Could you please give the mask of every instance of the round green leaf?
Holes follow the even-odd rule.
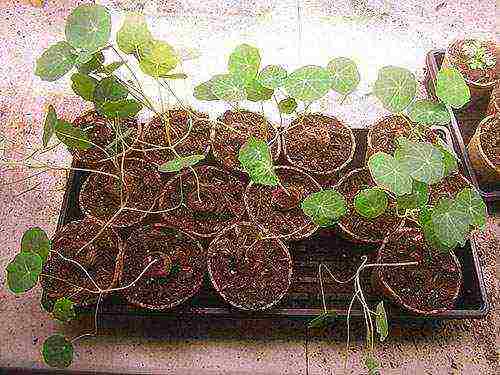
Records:
[[[95,78],[89,76],[78,72],[71,75],[72,84],[72,88],[75,93],[84,99],[88,101],[94,101],[94,93],[97,86],[98,82]]]
[[[441,102],[436,102],[426,99],[416,101],[409,112],[409,116],[412,121],[419,124],[426,125],[436,124],[443,125],[447,125],[451,120],[450,114],[447,109]]]
[[[22,293],[28,291],[36,285],[39,276],[42,271],[42,258],[37,254],[33,252],[21,252],[15,256],[13,261],[9,263],[6,269],[7,273],[7,283],[8,289],[14,293]]]
[[[356,211],[362,216],[369,219],[372,219],[377,217],[384,213],[388,205],[388,198],[386,193],[382,190],[378,188],[368,188],[370,189],[365,189],[358,192],[354,199],[354,206]]]
[[[203,101],[215,101],[220,99],[216,96],[216,95],[212,93],[212,86],[213,80],[209,80],[209,81],[201,83],[194,88],[193,96],[197,99]]]
[[[246,99],[246,94],[245,85],[243,81],[239,78],[228,74],[218,75],[214,76],[211,80],[211,90],[214,95],[219,99],[228,102],[235,102],[242,101]]]
[[[101,67],[105,60],[104,56],[102,52],[98,52],[93,54],[91,59],[88,61],[82,64],[76,64],[78,71],[83,74],[87,74],[93,72],[97,70]]]
[[[35,74],[45,81],[54,81],[62,77],[74,67],[76,59],[75,51],[68,42],[63,41],[51,46],[46,50],[42,54],[37,60],[36,63]]]
[[[167,173],[180,171],[185,168],[196,165],[196,164],[205,159],[205,156],[201,154],[197,154],[195,155],[185,156],[181,156],[167,162],[163,164],[159,167],[159,171]]]
[[[41,258],[43,263],[45,263],[51,249],[51,245],[47,235],[42,229],[37,227],[33,227],[24,232],[23,236],[21,240],[21,252],[32,252],[38,254]]]
[[[98,109],[99,113],[100,113],[108,118],[127,118],[136,116],[138,112],[142,109],[142,104],[132,99],[121,99],[119,100],[106,102],[99,105]]]
[[[466,213],[468,220],[469,224],[474,226],[478,228],[482,228],[486,225],[487,215],[487,208],[483,200],[476,190],[469,188],[465,188],[457,194],[455,198],[455,204],[458,209]]]
[[[270,186],[276,186],[279,182],[278,176],[276,174],[270,150],[266,142],[251,136],[245,144],[240,149],[238,159],[245,171],[249,174],[250,180],[257,184],[260,184]]]
[[[376,329],[379,336],[381,342],[385,341],[388,335],[388,324],[387,315],[385,310],[383,301],[381,301],[377,304],[376,311]]]
[[[137,52],[140,46],[149,42],[153,39],[146,22],[144,15],[136,13],[132,13],[126,17],[123,24],[117,33],[116,40],[118,47],[121,51],[127,54],[133,54]]]
[[[317,225],[321,227],[328,227],[337,223],[343,215],[344,216],[347,212],[347,205],[344,197],[334,189],[327,189],[329,190],[324,190],[311,194],[303,200],[301,207],[304,213],[311,218],[312,221]]]
[[[395,154],[396,160],[406,168],[413,179],[429,184],[433,184],[439,182],[444,176],[444,166],[442,153],[435,147],[429,143],[421,142],[413,142],[402,137],[397,139],[398,145]]]
[[[81,51],[79,52],[78,52],[75,64],[77,66],[84,64],[85,64],[91,61],[93,57],[93,54],[90,52],[85,51]]]
[[[144,73],[152,77],[160,77],[165,75],[177,66],[179,59],[174,50],[170,45],[165,42],[157,40],[151,40],[140,45],[138,51],[139,66]]]
[[[258,102],[265,101],[271,99],[274,92],[272,89],[267,88],[262,85],[255,79],[246,83],[245,87],[247,99],[254,102]]]
[[[373,179],[378,185],[392,192],[397,196],[411,193],[412,189],[412,181],[408,169],[404,164],[400,163],[391,155],[381,152],[377,152],[369,158],[368,166]]]
[[[278,104],[278,108],[281,113],[287,114],[291,114],[295,111],[297,107],[297,103],[294,98],[288,98],[281,100]]]
[[[415,96],[417,88],[417,82],[413,73],[406,69],[393,66],[387,66],[380,69],[378,75],[374,88],[374,94],[382,103],[384,108],[394,113],[399,113],[405,110],[412,102]]]
[[[269,65],[262,69],[262,70],[258,75],[257,79],[261,85],[270,89],[276,89],[283,86],[286,80],[288,74],[286,70],[282,66],[278,65]]]
[[[94,103],[101,103],[110,101],[114,101],[127,98],[128,94],[127,88],[117,81],[115,77],[111,76],[103,79],[98,83],[94,91]]]
[[[59,334],[55,334],[47,338],[44,343],[42,349],[42,354],[44,362],[48,365],[52,367],[61,368],[65,368],[71,365],[73,358],[74,351],[72,343],[63,336]]]
[[[247,44],[242,44],[235,48],[229,57],[228,68],[229,73],[234,76],[247,83],[255,79],[259,69],[261,60],[259,50],[256,48]]]
[[[331,74],[332,78],[332,84],[331,88],[335,91],[343,95],[347,95],[354,91],[358,85],[360,81],[360,75],[356,65],[354,61],[348,58],[344,57],[338,57],[330,61],[327,67]]]
[[[446,247],[453,248],[458,244],[465,245],[465,238],[468,231],[470,220],[469,213],[465,211],[463,206],[459,204],[454,204],[453,200],[446,198],[441,198],[436,207],[432,210],[431,219],[433,230],[438,241]]]
[[[70,149],[84,150],[92,147],[92,145],[89,141],[87,134],[80,129],[75,127],[70,123],[63,120],[59,120],[56,125],[55,132],[58,139]]]
[[[109,39],[111,30],[111,17],[108,11],[105,7],[98,5],[80,5],[71,13],[66,22],[65,32],[67,41],[74,47],[92,53],[97,51],[106,45]]]
[[[319,99],[328,93],[332,85],[332,80],[330,72],[328,70],[318,66],[311,66],[313,65],[300,68],[291,73],[287,78],[284,85],[284,88],[290,96],[297,100],[308,101],[313,101]]]
[[[412,183],[412,190],[411,194],[402,195],[397,197],[397,204],[399,209],[404,210],[408,209],[409,210],[420,208],[426,205],[428,201],[429,195],[429,189],[427,184],[414,180]]]
[[[434,146],[441,152],[443,160],[444,170],[444,176],[447,176],[458,169],[458,164],[456,155],[451,151],[447,148],[449,147],[439,144],[438,144]]]
[[[440,242],[435,233],[433,224],[432,219],[433,208],[427,206],[423,206],[419,212],[418,218],[418,222],[421,227],[424,237],[428,244],[429,244],[435,248],[445,252],[449,252],[452,248],[446,246]]]
[[[68,322],[76,318],[76,313],[74,307],[74,303],[69,299],[65,297],[61,297],[56,300],[52,310],[52,314],[54,318],[62,322]]]
[[[42,138],[42,142],[44,147],[47,147],[50,140],[54,134],[55,132],[55,127],[57,123],[57,115],[53,106],[49,104],[49,106],[44,123],[44,128]]]
[[[470,90],[464,79],[463,75],[456,68],[442,68],[438,73],[436,83],[436,94],[441,101],[453,108],[458,109],[464,106],[470,99]]]

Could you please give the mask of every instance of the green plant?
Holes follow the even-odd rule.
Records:
[[[467,58],[468,58],[466,62],[470,69],[485,69],[493,67],[496,65],[496,58],[495,54],[490,52],[487,47],[485,43],[479,40],[470,39],[465,41],[462,46],[462,51]]]

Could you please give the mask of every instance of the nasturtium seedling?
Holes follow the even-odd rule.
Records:
[[[133,99],[121,99],[119,100],[111,101],[102,103],[97,108],[99,113],[100,113],[108,118],[127,118],[136,116],[138,112],[142,109],[142,104]]]
[[[272,96],[274,92],[273,90],[263,86],[258,81],[254,79],[246,83],[245,87],[247,99],[254,102],[259,102],[269,100]]]
[[[486,225],[487,211],[486,205],[477,191],[471,188],[465,188],[457,194],[455,198],[455,204],[461,211],[466,213],[468,218],[468,223],[473,226],[478,228],[482,228]]]
[[[430,125],[435,124],[442,125],[446,125],[451,122],[451,117],[449,111],[443,103],[433,101],[425,99],[415,101],[408,114],[411,120],[416,123],[423,125]]]
[[[436,83],[436,94],[441,101],[455,109],[458,109],[464,106],[470,99],[470,90],[465,81],[463,76],[459,70],[455,68],[450,67],[448,68],[442,68],[438,73]]]
[[[97,52],[93,54],[92,53],[92,58],[88,61],[84,63],[80,64],[76,63],[77,71],[83,74],[88,74],[96,71],[100,68],[101,68],[105,60],[104,56],[102,52]]]
[[[261,85],[270,89],[277,89],[283,86],[285,82],[288,75],[287,71],[283,67],[279,65],[268,65],[259,72],[257,80]]]
[[[92,147],[92,146],[86,133],[80,129],[74,126],[69,122],[62,120],[58,120],[55,127],[55,133],[57,138],[70,149],[84,150]]]
[[[279,179],[276,173],[272,158],[270,149],[266,142],[251,136],[245,144],[240,149],[238,159],[244,169],[249,175],[251,181],[257,184],[269,186],[275,186],[279,184]]]
[[[385,310],[383,301],[381,301],[377,304],[376,309],[376,318],[375,316],[376,328],[378,335],[379,333],[379,338],[381,342],[385,341],[388,335],[388,324],[387,315]]]
[[[288,98],[281,100],[278,104],[278,108],[281,113],[288,114],[292,114],[297,108],[297,103],[294,98]]]
[[[332,85],[332,78],[330,72],[326,69],[319,66],[309,65],[310,66],[305,66],[298,69],[289,74],[285,81],[284,88],[288,95],[294,99],[309,102],[311,102],[319,99],[328,93]]]
[[[45,81],[54,81],[60,78],[70,71],[74,67],[76,60],[75,50],[67,42],[63,41],[51,46],[43,52],[36,62],[35,74]]]
[[[210,80],[202,83],[198,85],[194,88],[193,95],[197,100],[206,101],[216,101],[220,99],[212,92],[212,89],[213,79]]]
[[[47,147],[50,140],[55,133],[55,129],[58,119],[57,120],[57,115],[53,106],[49,105],[47,113],[45,119],[44,124],[44,128],[42,138],[42,142],[44,147]]]
[[[111,31],[111,17],[108,11],[105,7],[98,5],[81,5],[74,9],[66,21],[66,25],[65,29],[66,39],[72,47],[91,53],[98,51],[108,43]]]
[[[412,193],[408,194],[397,197],[397,205],[399,209],[404,210],[411,210],[423,207],[427,204],[429,197],[429,188],[427,184],[414,180],[412,183]]]
[[[52,367],[59,368],[65,368],[70,366],[73,360],[74,349],[72,343],[63,336],[59,334],[55,334],[47,338],[44,343],[42,349],[42,356],[46,364]]]
[[[121,51],[127,54],[133,54],[138,52],[140,46],[147,43],[153,39],[152,35],[148,28],[144,15],[135,13],[133,13],[126,16],[123,24],[117,33],[116,40],[118,47]]]
[[[248,83],[256,78],[260,65],[261,59],[260,54],[258,49],[247,44],[242,44],[235,48],[234,51],[230,54],[228,64],[228,70],[230,74],[244,82]]]
[[[37,253],[31,252],[19,252],[16,256],[8,265],[6,269],[7,273],[7,285],[9,290],[16,294],[25,292],[33,288],[38,281],[38,278],[42,271],[42,258]]]
[[[470,219],[468,214],[460,204],[455,204],[454,200],[446,198],[441,198],[436,206],[432,209],[431,220],[433,229],[438,241],[446,247],[453,248],[459,244],[463,246],[465,243],[467,232],[468,234]]]
[[[405,110],[413,101],[416,94],[417,84],[414,74],[407,69],[393,66],[387,66],[380,69],[378,75],[374,88],[374,94],[382,103],[386,109],[394,113],[399,113]]]
[[[360,81],[360,75],[357,67],[355,62],[351,59],[344,57],[338,57],[333,59],[328,63],[327,68],[331,72],[332,83],[331,88],[335,91],[343,95],[347,95],[354,91],[357,87]]]
[[[458,169],[458,164],[457,159],[454,153],[448,149],[448,147],[441,144],[438,144],[434,146],[441,152],[443,159],[442,159],[444,167],[444,176],[447,176]]]
[[[399,196],[412,193],[412,180],[407,166],[401,163],[391,155],[383,152],[377,152],[369,158],[368,165],[371,175],[376,184],[392,192],[397,196]]]
[[[369,219],[373,219],[383,214],[387,208],[388,204],[388,198],[386,193],[382,189],[376,188],[368,188],[370,189],[365,189],[358,192],[354,199],[354,206],[356,211],[362,216]]]
[[[201,161],[205,159],[205,156],[201,154],[194,154],[196,155],[185,156],[181,156],[167,162],[163,164],[159,167],[159,171],[167,173],[174,172],[178,172],[186,168],[193,166],[197,164]]]
[[[84,99],[88,101],[94,101],[94,93],[96,88],[99,82],[94,78],[86,74],[81,73],[77,72],[71,76],[72,84],[72,88],[75,93]]]
[[[69,299],[65,297],[61,297],[56,300],[53,307],[52,312],[53,317],[63,323],[68,322],[76,318],[76,313],[74,307],[74,303]]]
[[[327,312],[322,312],[322,313],[311,320],[308,324],[308,328],[318,328],[326,325],[329,321],[337,316],[337,313],[334,311],[325,311]]]
[[[435,248],[443,252],[449,252],[452,248],[441,243],[436,234],[434,230],[434,226],[432,222],[432,218],[433,208],[428,206],[423,206],[420,210],[418,214],[418,222],[424,235],[425,241]]]
[[[321,227],[328,227],[337,223],[347,212],[347,204],[345,198],[340,193],[333,189],[327,189],[329,190],[324,190],[311,194],[304,199],[301,205],[303,212],[317,225]]]
[[[239,77],[228,74],[223,74],[214,76],[211,80],[211,91],[218,99],[223,100],[227,102],[237,102],[245,100],[247,97],[245,86],[245,82]]]
[[[151,40],[139,46],[138,53],[139,66],[144,73],[152,77],[158,78],[166,75],[176,67],[179,62],[179,59],[172,46],[165,42],[157,40]]]
[[[51,247],[50,241],[46,233],[42,229],[37,227],[33,227],[25,231],[22,237],[21,242],[21,252],[32,252],[37,254],[41,257],[43,264],[47,260]]]

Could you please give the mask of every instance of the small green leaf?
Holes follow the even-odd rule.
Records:
[[[376,328],[377,332],[379,335],[380,341],[382,342],[387,338],[388,334],[388,324],[387,315],[385,310],[383,301],[381,301],[377,304],[376,311]]]
[[[205,101],[215,101],[220,99],[212,92],[212,87],[213,79],[210,80],[202,83],[198,85],[194,88],[193,96],[198,100]]]
[[[102,52],[98,52],[93,54],[91,59],[88,61],[82,64],[76,64],[78,71],[83,74],[88,74],[96,71],[100,68],[101,68],[105,60],[104,56]]]
[[[327,312],[323,312],[319,315],[311,320],[308,324],[308,328],[318,328],[322,326],[324,326],[329,322],[331,318],[335,318],[337,315],[335,311],[325,311]]]
[[[163,76],[162,77],[162,78],[174,80],[183,80],[188,78],[187,74],[181,73],[178,73],[174,74],[167,74]]]
[[[411,177],[415,180],[429,184],[434,184],[440,181],[444,176],[444,166],[442,153],[435,147],[432,144],[424,142],[416,142],[410,141],[403,137],[397,138],[398,148],[396,149],[395,156],[396,160],[407,169]]]
[[[56,125],[55,132],[58,139],[70,149],[84,150],[92,147],[92,145],[89,141],[87,134],[80,129],[75,127],[70,123],[63,120],[59,120]]]
[[[311,194],[303,200],[301,207],[304,213],[311,218],[312,221],[317,225],[321,227],[328,227],[337,223],[343,215],[344,216],[347,212],[347,205],[344,197],[334,189],[327,189],[329,190],[324,190]]]
[[[435,145],[435,147],[440,151],[442,155],[442,159],[444,167],[444,176],[448,176],[449,175],[453,172],[458,170],[458,164],[457,159],[454,153],[451,152],[446,146],[439,144]]]
[[[403,210],[410,210],[420,208],[426,205],[428,201],[429,197],[429,189],[427,184],[414,180],[412,183],[412,190],[411,194],[402,195],[397,197],[397,201],[398,209]]]
[[[286,70],[282,66],[278,65],[269,65],[262,69],[262,70],[258,75],[257,79],[261,85],[270,89],[275,89],[279,88],[283,86],[286,80],[288,74]]]
[[[263,86],[256,80],[252,80],[247,82],[245,86],[246,94],[248,100],[255,102],[259,102],[268,100],[272,98],[274,91]]]
[[[51,245],[47,235],[42,229],[37,227],[33,227],[24,232],[21,242],[21,252],[32,252],[37,254],[41,257],[43,264],[47,260],[51,247]]]
[[[211,84],[211,91],[218,99],[223,100],[227,102],[236,102],[245,100],[247,96],[246,95],[245,84],[240,78],[227,74],[217,75],[210,80]]]
[[[46,339],[43,345],[42,350],[42,354],[44,362],[48,365],[52,367],[59,368],[65,368],[71,365],[73,358],[74,351],[72,343],[63,336],[59,334],[54,334]]]
[[[61,297],[56,300],[52,312],[54,318],[62,322],[68,322],[76,318],[76,313],[74,307],[74,303],[69,299],[65,297]]]
[[[81,5],[75,8],[67,19],[65,28],[66,40],[74,47],[92,53],[97,51],[106,45],[109,39],[111,31],[111,17],[108,11],[105,7],[98,5]]]
[[[455,206],[457,206],[460,211],[467,213],[468,221],[469,224],[477,228],[484,228],[486,224],[487,216],[487,209],[485,204],[483,200],[476,190],[469,188],[465,188],[457,194],[455,198]]]
[[[432,211],[431,218],[434,232],[438,241],[446,247],[453,248],[458,244],[465,245],[465,238],[468,231],[470,220],[469,213],[464,210],[464,207],[459,204],[455,204],[453,200],[446,198],[441,198],[437,205]]]
[[[73,49],[67,42],[63,41],[51,46],[43,52],[36,62],[35,74],[45,81],[54,81],[60,78],[70,71],[74,67],[76,59],[75,51]]]
[[[154,39],[153,38],[148,28],[144,15],[136,13],[133,13],[126,16],[123,24],[117,33],[116,40],[118,47],[121,51],[127,54],[134,54],[139,50],[140,46],[145,44]]]
[[[439,250],[443,252],[449,252],[453,247],[446,246],[440,242],[434,230],[434,226],[432,222],[432,218],[433,208],[424,205],[420,211],[418,217],[418,222],[422,230],[424,237],[428,244]]]
[[[437,75],[436,88],[436,94],[441,101],[455,109],[458,109],[464,106],[470,99],[470,90],[461,73],[455,68],[442,68]]]
[[[288,98],[281,100],[278,104],[278,108],[281,113],[288,114],[292,114],[297,108],[297,103],[294,98]]]
[[[157,40],[151,40],[146,43],[140,45],[138,51],[139,66],[144,73],[152,77],[161,77],[165,75],[175,68],[179,62],[179,59],[173,48],[165,42]]]
[[[317,66],[305,66],[296,70],[289,75],[285,81],[284,88],[287,92],[289,96],[297,100],[308,101],[314,101],[319,99],[328,93],[332,85],[332,78],[330,73],[327,69]]]
[[[44,127],[42,139],[43,146],[46,148],[47,147],[50,140],[54,134],[55,132],[55,127],[57,123],[57,115],[53,106],[49,105],[46,117],[44,123]]]
[[[368,188],[370,189],[365,189],[358,192],[354,199],[354,206],[356,211],[362,216],[369,219],[372,219],[377,217],[384,213],[388,205],[388,198],[386,193],[382,190],[378,188]]]
[[[93,54],[89,52],[85,51],[79,51],[77,54],[77,56],[75,64],[77,66],[87,63],[93,58]]]
[[[397,196],[399,196],[411,193],[412,189],[412,180],[406,166],[400,163],[391,155],[381,152],[377,152],[369,158],[368,166],[373,179],[378,185],[392,192]]]
[[[159,171],[167,173],[180,171],[185,168],[196,165],[196,164],[205,159],[205,156],[201,154],[197,154],[195,155],[185,156],[181,156],[167,162],[163,164],[159,167]]]
[[[121,99],[119,100],[106,102],[100,105],[98,109],[99,112],[108,118],[127,118],[136,116],[138,112],[142,109],[142,104],[138,102],[133,99]]]
[[[354,91],[357,87],[360,81],[360,75],[356,65],[354,61],[348,58],[344,57],[335,58],[328,63],[327,69],[331,72],[332,78],[332,89],[337,92],[343,95],[347,95]]]
[[[259,50],[256,48],[247,44],[242,44],[235,48],[229,57],[228,68],[229,73],[235,77],[237,77],[244,82],[247,83],[255,79],[259,69],[261,60]]]
[[[270,149],[266,142],[251,136],[245,144],[240,149],[238,159],[245,171],[249,174],[250,180],[257,184],[271,186],[275,186],[279,184],[279,180],[274,167]]]
[[[399,113],[405,110],[412,102],[415,96],[417,88],[417,82],[413,73],[406,69],[393,66],[386,66],[379,70],[377,81],[375,82],[374,91],[375,96],[382,102],[384,108],[394,113]]]
[[[369,355],[365,358],[365,365],[366,367],[369,371],[369,375],[377,375],[380,368],[380,366],[378,362],[373,356]]]
[[[120,61],[121,62],[113,62],[107,65],[103,66],[98,69],[98,71],[109,75],[111,74],[122,66],[124,63]]]
[[[450,114],[447,109],[443,104],[439,102],[435,102],[427,99],[417,100],[411,108],[409,112],[409,116],[412,121],[419,124],[426,125],[436,124],[441,125],[447,125],[451,120]]]
[[[25,292],[31,289],[36,285],[39,276],[42,271],[42,258],[37,254],[33,252],[19,252],[16,256],[13,261],[9,263],[6,269],[7,273],[7,286],[10,291],[17,294]]]
[[[116,77],[110,76],[112,77],[107,77],[101,80],[96,87],[94,93],[94,103],[100,103],[119,100],[127,98],[128,94],[127,88],[117,81]]]
[[[71,75],[72,84],[72,88],[75,93],[84,99],[88,101],[93,101],[94,97],[94,93],[97,86],[98,82],[95,78],[89,76],[78,72]]]

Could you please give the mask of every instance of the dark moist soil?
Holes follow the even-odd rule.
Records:
[[[92,173],[84,183],[79,197],[80,207],[85,214],[103,223],[108,222],[116,213],[121,205],[121,182],[113,177],[97,173]],[[139,159],[126,159],[124,164],[125,176],[124,192],[123,194],[127,207],[133,208],[145,211],[151,210],[159,197],[161,190],[160,178],[155,167],[151,164]],[[126,210],[120,213],[113,221],[112,226],[119,227],[126,227],[138,222],[146,216],[146,213],[136,211]],[[108,164],[100,170],[120,176],[120,173],[113,164]]]
[[[320,190],[320,186],[313,178],[302,172],[294,168],[288,167],[277,167],[276,172],[282,184],[290,195],[289,195],[279,186],[274,187],[261,185],[251,184],[248,185],[245,193],[245,203],[251,220],[265,232],[274,236],[287,237],[287,239],[296,240],[309,236],[316,228],[309,218],[304,214],[300,206],[303,199],[309,195]]]
[[[90,165],[94,165],[103,160],[121,153],[123,149],[121,142],[114,142],[116,138],[116,134],[112,127],[113,122],[100,115],[95,111],[86,113],[74,120],[73,125],[78,128],[84,130],[91,142],[106,150],[109,156],[102,150],[94,146],[85,150],[71,150],[75,159],[79,164]],[[130,118],[121,121],[120,126],[123,132],[128,132],[130,128],[134,130],[128,136],[124,137],[129,147],[133,145],[135,140],[140,136],[141,128],[136,119]]]
[[[487,157],[493,164],[498,171],[500,171],[500,122],[499,115],[492,116],[490,120],[483,123],[480,135],[481,148]]]
[[[392,299],[402,303],[406,308],[410,308],[419,312],[429,313],[433,311],[452,308],[461,285],[461,275],[460,267],[449,252],[441,252],[429,246],[418,229],[406,228],[390,235],[386,244],[379,250],[378,263],[395,263],[416,261],[420,264],[413,266],[391,267],[378,267],[375,276],[384,281],[389,288],[393,290],[396,296],[387,296]],[[385,293],[390,292],[385,289]]]
[[[89,219],[69,223],[56,233],[52,241],[52,249],[68,258],[75,260],[85,267],[101,289],[109,289],[115,285],[121,264],[121,242],[116,232],[108,228],[91,244],[82,249],[88,243],[102,230],[102,226]],[[54,300],[64,296],[72,300],[76,305],[87,306],[96,302],[98,294],[81,291],[70,283],[92,290],[96,290],[94,285],[85,274],[81,268],[63,259],[55,253],[51,253],[50,258],[44,266],[43,273],[55,276],[67,282],[43,276],[40,278],[42,287],[47,298]]]
[[[206,269],[206,253],[197,241],[184,232],[172,228],[157,226],[144,226],[136,229],[125,242],[124,249],[124,265],[120,285],[125,286],[133,282],[154,259],[160,260],[148,269],[135,285],[121,292],[128,302],[148,309],[168,309],[180,304],[195,294],[201,287]],[[170,262],[170,270],[168,274],[162,266],[165,261],[165,255]]]
[[[452,44],[449,49],[449,56],[451,65],[457,68],[463,74],[466,79],[475,83],[484,84],[488,84],[496,80],[496,65],[485,69],[471,69],[468,64],[469,57],[463,52],[462,48],[465,43],[474,40],[472,39],[467,39],[465,40],[459,40]],[[489,41],[482,45],[484,45],[490,53],[496,56],[496,47],[494,42]]]
[[[159,116],[155,116],[147,126],[143,136],[143,141],[150,144],[163,147],[169,146],[166,129],[167,119],[169,126],[169,134],[171,145],[186,137],[186,139],[175,148],[179,155],[186,156],[196,154],[206,154],[208,151],[210,138],[211,124],[207,114],[191,111],[177,109],[167,111],[164,115],[166,118],[162,120]],[[143,152],[147,161],[160,165],[175,158],[175,154],[168,148],[163,150],[152,150]],[[142,148],[147,150],[155,147],[144,143]],[[186,136],[189,130],[189,135]]]
[[[218,120],[226,125],[219,123],[216,124],[212,142],[212,150],[215,157],[224,167],[230,170],[241,170],[241,166],[238,160],[239,149],[244,145],[250,136],[270,142],[274,139],[274,141],[270,146],[271,152],[274,160],[277,160],[280,152],[279,141],[275,130],[269,121],[268,121],[260,114],[244,110],[237,111],[226,111]]]
[[[396,214],[396,201],[389,197],[389,202],[388,207],[384,213],[376,218],[372,219],[368,219],[358,214],[354,207],[354,198],[359,191],[365,189],[376,186],[372,179],[368,169],[364,168],[355,170],[344,177],[335,188],[340,193],[345,197],[348,207],[348,213],[344,215],[339,224],[340,228],[348,234],[348,237],[354,237],[354,239],[363,242],[381,242],[387,234],[396,230],[402,221]]]
[[[243,201],[244,185],[236,178],[226,171],[210,166],[203,166],[194,168],[199,180],[199,198],[198,193],[196,178],[191,170],[187,170],[182,174],[171,179],[167,184],[159,203],[159,210],[167,210],[178,206],[184,196],[183,205],[171,211],[162,214],[164,223],[183,230],[191,234],[204,237],[211,237],[232,224],[241,220],[245,213],[245,209]]]
[[[355,146],[352,131],[338,120],[338,119],[320,114],[308,114],[294,120],[290,125],[288,130],[284,132],[284,146],[287,160],[294,166],[309,172],[323,174],[332,172],[342,167],[351,160]]]
[[[430,186],[429,193],[429,198],[428,205],[434,206],[438,203],[441,198],[447,198],[451,199],[455,198],[456,194],[463,190],[463,189],[467,187],[471,187],[471,184],[459,173],[454,173],[448,176],[447,176],[440,181],[436,184]]]
[[[290,285],[292,274],[292,262],[290,254],[282,242],[277,240],[256,240],[260,235],[258,230],[252,223],[238,223],[221,233],[211,244],[208,251],[208,261],[210,277],[214,286],[227,302],[239,308],[247,310],[260,310],[268,308],[279,302],[286,293]]]

